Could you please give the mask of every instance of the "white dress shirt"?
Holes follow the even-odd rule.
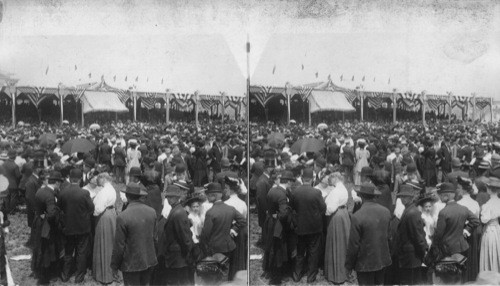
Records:
[[[347,204],[348,200],[348,192],[343,183],[340,182],[336,184],[336,185],[328,194],[325,199],[326,209],[326,213],[324,213],[328,216],[331,215],[335,213],[339,207],[344,206]]]
[[[480,207],[478,203],[478,202],[471,198],[469,194],[464,194],[463,196],[457,203],[468,208],[475,216],[479,217],[480,213]]]
[[[97,193],[93,201],[94,203],[95,208],[94,212],[94,216],[98,216],[104,212],[107,207],[114,206],[114,205],[116,201],[116,192],[114,188],[111,184],[112,183],[106,182],[108,183],[105,183],[101,190]]]
[[[231,194],[229,199],[224,202],[226,204],[232,206],[241,214],[246,218],[247,216],[247,207],[246,203],[242,200],[235,194]]]

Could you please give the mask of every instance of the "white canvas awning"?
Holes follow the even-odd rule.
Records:
[[[333,91],[313,90],[309,98],[311,102],[310,112],[313,113],[321,111],[333,111],[352,112],[356,109],[351,105],[342,92],[338,91]]]
[[[82,97],[83,103],[83,113],[98,112],[128,112],[129,110],[120,100],[117,94],[113,92],[90,91],[86,91]]]

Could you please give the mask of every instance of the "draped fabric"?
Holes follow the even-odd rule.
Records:
[[[440,100],[432,99],[428,99],[426,100],[427,106],[426,104],[426,109],[437,111],[439,107],[443,104]]]
[[[183,93],[173,93],[172,96],[172,100],[173,106],[174,106],[181,110],[186,111],[192,109],[194,106],[193,98],[193,94]]]
[[[401,109],[412,111],[413,111],[417,110],[420,106],[421,105],[420,94],[408,92],[404,93],[399,93],[398,96],[398,106],[401,106]]]
[[[453,96],[452,103],[452,107],[458,106],[460,109],[463,109],[467,107],[469,103],[469,97],[463,96]]]
[[[129,93],[127,92],[129,91],[117,89],[113,91],[118,95],[118,99],[119,98],[121,102],[125,104],[125,103],[130,97]]]
[[[383,104],[383,100],[382,98],[374,97],[369,97],[367,98],[368,104],[368,106],[372,108],[377,109],[382,108]]]
[[[209,110],[214,106],[215,106],[221,103],[221,96],[209,95],[200,95],[199,100],[199,101],[201,105],[204,109]]]
[[[34,104],[36,108],[38,108],[40,104],[44,99],[48,97],[48,94],[45,94],[46,87],[18,87],[18,90],[19,94],[23,94],[28,97],[29,100]]]
[[[224,107],[226,107],[230,106],[235,109],[238,109],[240,104],[244,99],[244,97],[232,96],[226,96],[225,98]]]
[[[351,105],[355,105],[357,99],[358,100],[359,100],[359,96],[358,95],[355,91],[351,90],[345,90],[341,92],[343,92],[347,100],[348,100]]]
[[[480,110],[482,110],[487,107],[490,106],[490,100],[488,99],[481,99],[477,98],[476,101],[476,107]]]
[[[148,110],[154,109],[156,101],[156,97],[155,93],[150,93],[146,92],[141,98],[142,106]]]

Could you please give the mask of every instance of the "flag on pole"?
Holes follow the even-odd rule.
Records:
[[[138,75],[135,80],[137,83],[138,81]]]
[[[147,82],[149,82],[149,77],[147,77]]]
[[[101,75],[101,81],[104,81],[104,75]]]
[[[354,81],[354,74],[352,77],[352,81]]]
[[[126,75],[125,80],[127,82],[128,75],[127,77]]]
[[[315,76],[316,74],[316,78],[318,78],[318,72],[316,72]]]
[[[49,66],[47,66],[45,74],[47,75],[49,70]]]
[[[390,79],[389,77],[388,84],[390,84]]]
[[[340,81],[343,81],[343,73],[340,77]]]
[[[75,72],[77,69],[77,65],[75,65]]]
[[[272,72],[272,74],[274,74],[276,69],[276,65],[274,65]]]
[[[162,77],[161,84],[165,83],[164,82],[164,79]]]
[[[301,68],[302,66],[302,70],[304,70],[304,65],[302,64]]]
[[[88,74],[89,78],[91,78],[91,73]]]
[[[375,76],[373,80],[375,83]]]
[[[114,82],[116,82],[116,76],[115,74],[113,78]]]
[[[362,80],[364,83],[365,79],[365,76],[363,76]]]

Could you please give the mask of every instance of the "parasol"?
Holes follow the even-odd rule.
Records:
[[[290,119],[290,124],[296,124],[296,122],[293,118],[291,121]]]
[[[272,132],[274,133],[269,134],[267,138],[268,142],[269,145],[274,148],[278,147],[279,145],[283,143],[285,138],[284,134],[276,132]]]
[[[95,124],[91,124],[89,128],[91,130],[99,130],[101,128],[99,124],[93,123]]]
[[[325,148],[325,145],[323,141],[315,138],[303,138],[298,140],[291,146],[290,151],[294,154],[301,154],[305,152],[313,152],[317,153],[321,151],[321,150]]]
[[[83,138],[77,138],[71,140],[67,142],[62,146],[61,150],[63,154],[67,154],[69,155],[75,153],[86,153],[94,149],[95,149],[95,144],[88,140]]]
[[[329,128],[327,127],[329,126],[325,123],[321,123],[316,127],[321,130]]]
[[[38,138],[39,142],[42,146],[48,146],[56,143],[57,137],[55,134],[50,133],[47,133],[43,134]]]

